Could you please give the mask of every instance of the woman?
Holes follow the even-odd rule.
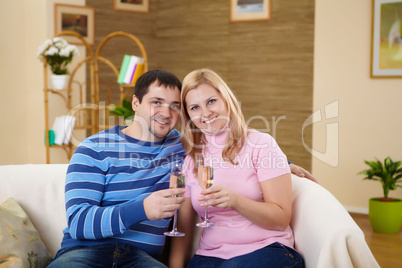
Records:
[[[304,267],[302,257],[293,249],[294,241],[293,234],[289,225],[292,208],[292,191],[290,171],[286,157],[271,136],[254,130],[248,129],[236,98],[224,81],[214,72],[208,69],[201,69],[192,72],[185,77],[181,94],[184,122],[183,144],[187,154],[184,164],[186,168],[186,199],[179,212],[179,228],[186,233],[186,239],[173,239],[170,267],[179,267],[183,265],[182,261],[187,257],[189,246],[186,241],[191,241],[191,234],[194,227],[192,207],[203,220],[205,207],[209,206],[209,218],[216,226],[203,229],[199,244],[200,248],[190,261],[189,267]],[[198,185],[196,159],[201,153],[214,168],[214,186],[204,190]]]

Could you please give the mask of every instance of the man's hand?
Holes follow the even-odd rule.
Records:
[[[306,170],[303,168],[296,165],[292,163],[289,165],[291,172],[292,173],[300,177],[304,177],[314,182],[318,183],[317,179],[313,176]]]
[[[179,209],[180,205],[184,202],[184,197],[171,197],[174,196],[181,195],[185,193],[185,188],[176,188],[172,189],[161,190],[154,192],[144,199],[144,208],[146,215],[149,220],[157,220],[172,217],[174,214],[175,210]]]

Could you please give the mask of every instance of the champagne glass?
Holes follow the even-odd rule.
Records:
[[[172,169],[170,177],[169,188],[185,188],[185,176],[182,172],[182,168],[180,164],[176,163],[172,165]],[[177,210],[176,210],[173,217],[173,227],[171,231],[169,232],[165,232],[164,235],[174,237],[180,237],[185,236],[185,234],[177,231]],[[183,195],[178,195],[179,197]]]
[[[213,184],[214,178],[213,173],[213,169],[212,165],[209,165],[205,164],[203,155],[198,155],[197,161],[198,165],[198,169],[197,172],[199,185],[200,185],[202,189],[206,189],[212,186]],[[208,227],[212,227],[216,225],[215,224],[210,222],[208,216],[208,207],[205,207],[205,214],[204,221],[200,223],[197,223],[196,226],[204,228]]]

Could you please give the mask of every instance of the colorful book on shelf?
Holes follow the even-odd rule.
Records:
[[[141,76],[144,72],[144,63],[138,63],[137,62],[136,67],[131,84],[135,84],[139,76]]]
[[[123,82],[125,84],[130,84],[132,76],[132,74],[134,70],[136,62],[135,61],[132,57],[131,55],[128,67],[126,71],[125,76]]]
[[[65,128],[64,120],[64,116],[60,116],[56,117],[52,128],[54,131],[55,137],[54,144],[58,145],[62,145],[64,143],[65,133],[64,127]]]
[[[65,116],[64,122],[65,126],[65,131],[64,144],[66,144],[66,145],[70,143],[70,141],[74,127],[76,119],[74,116]]]
[[[124,55],[122,63],[120,70],[119,76],[117,82],[120,84],[124,83],[124,79],[129,63],[131,58],[130,55]]]
[[[75,119],[76,120],[74,116],[66,116],[62,115],[64,116],[57,116],[55,120],[52,128],[54,132],[55,137],[54,140],[54,144],[58,145],[69,144],[70,142],[70,138],[71,138],[75,123]]]
[[[138,63],[142,63],[143,61],[143,59],[139,57],[131,55],[130,62],[128,67],[126,73],[124,81],[124,84],[131,84],[131,82],[133,78],[134,72]]]
[[[143,58],[132,55],[125,55],[123,59],[123,61],[121,69],[119,74],[118,83],[123,84],[131,84],[135,75],[135,73],[137,69],[137,64],[140,63],[144,64],[144,60]]]
[[[49,146],[55,145],[54,144],[55,138],[55,134],[53,129],[49,129],[48,132]],[[46,134],[46,130],[45,132],[45,136],[44,143],[47,144]]]
[[[134,68],[130,78],[130,84],[131,84],[135,74],[138,64],[136,63],[134,66]]]

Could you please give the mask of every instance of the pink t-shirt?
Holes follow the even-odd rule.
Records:
[[[286,157],[273,138],[269,135],[254,130],[249,133],[248,138],[240,153],[235,159],[238,165],[234,165],[222,159],[222,151],[228,133],[223,131],[214,136],[206,134],[208,142],[205,152],[206,162],[212,163],[214,170],[214,185],[225,185],[233,192],[257,201],[263,201],[263,194],[259,183],[291,172]],[[200,255],[217,257],[227,259],[252,252],[275,242],[279,242],[292,248],[294,244],[293,233],[289,225],[285,231],[278,231],[263,229],[231,209],[208,207],[210,221],[216,224],[213,228],[203,228],[199,244],[200,248],[196,253]],[[198,201],[202,189],[198,183],[197,176],[192,171],[194,164],[190,157],[186,157],[184,166],[186,171],[186,190],[185,197],[191,197],[193,207],[200,216],[204,217],[205,208],[200,206],[201,202]]]

